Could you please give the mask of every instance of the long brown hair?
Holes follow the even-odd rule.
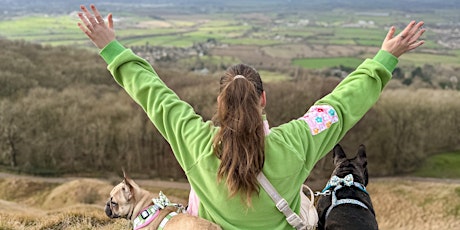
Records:
[[[264,150],[264,133],[260,99],[264,90],[260,76],[254,68],[243,64],[240,64],[229,67],[220,80],[220,92],[218,100],[217,112],[213,120],[221,127],[214,139],[214,151],[221,161],[218,171],[218,182],[225,178],[226,184],[229,190],[231,197],[241,191],[243,200],[246,194],[246,205],[251,206],[251,194],[259,191],[259,185],[256,177],[263,167],[265,157]]]

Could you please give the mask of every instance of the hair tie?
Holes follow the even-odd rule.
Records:
[[[232,79],[234,80],[240,78],[246,79],[245,78],[243,75],[237,75]]]

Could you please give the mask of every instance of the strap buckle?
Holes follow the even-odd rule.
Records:
[[[283,213],[288,210],[289,207],[287,201],[283,198],[276,204],[276,208],[277,207],[279,211],[283,212]]]
[[[286,219],[289,224],[293,226],[297,229],[304,229],[305,227],[305,225],[301,218],[298,215],[294,213],[292,214],[286,218]]]
[[[289,224],[297,229],[304,229],[305,225],[303,221],[296,213],[292,212],[287,202],[283,197],[276,205],[277,209],[286,215],[286,219]]]

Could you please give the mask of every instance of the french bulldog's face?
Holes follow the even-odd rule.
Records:
[[[129,219],[129,216],[132,212],[135,205],[133,197],[133,187],[125,177],[124,181],[114,187],[110,193],[110,198],[106,204],[105,211],[108,217],[113,218],[124,218]]]

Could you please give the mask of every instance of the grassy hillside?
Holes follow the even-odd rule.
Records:
[[[56,47],[33,44],[22,41],[0,40],[4,48],[0,58],[0,83],[7,86],[0,89],[0,134],[0,167],[18,172],[40,175],[58,176],[64,174],[94,175],[115,173],[123,166],[134,173],[139,173],[140,169],[150,168],[148,178],[184,178],[184,174],[174,158],[168,145],[143,112],[113,80],[101,58],[95,52],[63,46]],[[444,151],[459,151],[458,133],[460,122],[459,91],[434,88],[435,81],[443,81],[446,89],[456,88],[452,81],[445,80],[456,73],[455,67],[444,73],[438,65],[431,65],[408,72],[399,69],[375,106],[345,137],[342,144],[351,148],[363,144],[369,147],[370,169],[371,175],[391,175],[411,172],[428,156]],[[313,102],[328,93],[338,84],[344,71],[324,70],[313,71],[300,68],[282,68],[288,58],[271,58],[265,54],[274,53],[287,56],[300,51],[314,55],[325,55],[320,46],[288,45],[284,53],[272,48],[261,49],[259,53],[254,51],[257,47],[238,46],[238,49],[221,50],[220,54],[227,53],[226,58],[219,58],[217,54],[207,58],[198,56],[183,62],[170,62],[170,66],[155,62],[154,66],[164,82],[195,108],[196,112],[208,120],[214,115],[219,76],[223,71],[200,74],[184,67],[196,63],[212,64],[222,69],[239,61],[271,66],[267,69],[259,68],[269,100],[266,110],[271,126],[276,126],[302,116]],[[353,47],[329,46],[331,53],[341,51],[347,54],[372,51],[370,49]],[[336,64],[354,59],[335,59]],[[317,168],[322,173],[330,174],[327,168]],[[400,82],[414,81],[409,87]],[[404,74],[411,78],[403,79]],[[420,131],[427,129],[431,132]],[[236,56],[242,59],[231,58]]]
[[[11,176],[5,179],[0,179],[0,186],[3,188],[0,193],[0,229],[25,229],[29,230],[48,229],[71,229],[120,230],[128,228],[129,224],[127,220],[113,220],[108,218],[103,211],[104,205],[112,186],[111,182],[93,179],[78,179],[66,180],[61,183],[51,182],[34,178],[15,178]],[[380,229],[385,230],[398,230],[425,229],[429,230],[448,229],[455,229],[460,227],[460,184],[455,184],[440,182],[433,182],[411,181],[403,179],[371,179],[368,190],[372,198]],[[139,185],[156,194],[161,190],[174,202],[186,204],[189,190],[185,189],[163,187],[152,187],[145,181]]]

